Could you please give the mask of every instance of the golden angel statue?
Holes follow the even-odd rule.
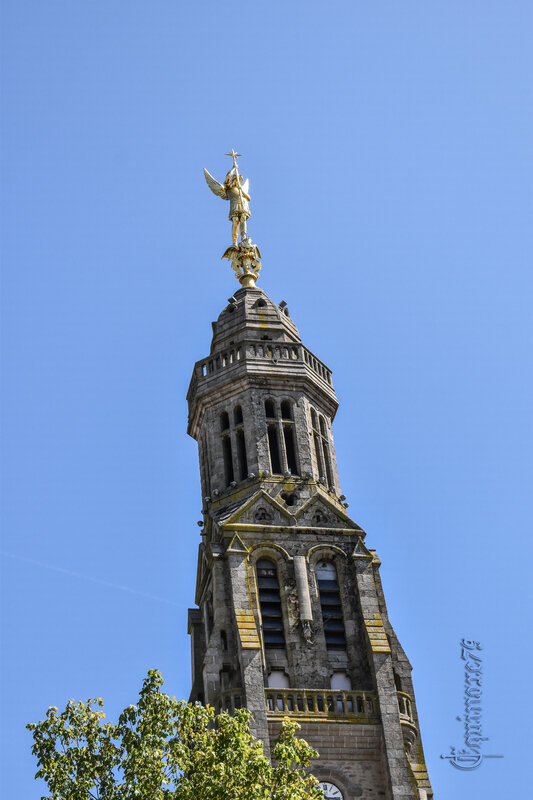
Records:
[[[229,218],[232,223],[232,234],[233,246],[237,245],[238,232],[240,228],[241,243],[247,239],[247,228],[246,223],[250,216],[249,204],[250,200],[249,191],[249,180],[243,181],[243,177],[239,173],[236,159],[239,154],[233,151],[229,154],[233,159],[233,166],[227,174],[224,183],[219,183],[204,167],[204,175],[208,185],[214,194],[230,202]]]
[[[227,174],[224,183],[219,183],[204,167],[204,175],[210,189],[218,196],[230,202],[229,218],[232,223],[232,236],[233,244],[227,248],[222,256],[230,261],[237,278],[243,287],[255,285],[261,268],[261,255],[258,247],[247,234],[247,221],[250,216],[249,204],[250,200],[249,189],[249,180],[244,181],[239,172],[237,161],[238,154],[233,150],[228,154],[233,160],[233,166]],[[240,241],[237,245],[238,234],[240,230]]]

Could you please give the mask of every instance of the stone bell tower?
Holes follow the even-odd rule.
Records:
[[[189,610],[189,630],[192,640],[192,701],[200,700],[223,710],[246,706],[253,714],[253,731],[268,753],[284,715],[299,721],[302,736],[321,754],[311,769],[321,782],[326,800],[433,798],[425,764],[409,663],[389,621],[380,579],[378,554],[365,544],[366,533],[349,517],[339,483],[331,425],[338,405],[329,368],[304,346],[285,303],[274,304],[255,284],[260,268],[259,251],[241,227],[241,241],[226,251],[241,284],[214,324],[210,354],[195,364],[188,394],[189,414],[188,433],[198,442],[203,505],[203,525],[199,550],[195,609]],[[241,194],[233,219],[245,223],[249,216],[248,203]],[[207,173],[209,186],[220,196],[231,200],[210,183],[219,184]],[[240,190],[234,152],[233,180]]]

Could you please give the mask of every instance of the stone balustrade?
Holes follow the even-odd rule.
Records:
[[[397,691],[397,698],[404,745],[407,754],[411,753],[412,747],[418,735],[418,731],[412,715],[412,698],[406,693]]]
[[[397,691],[397,697],[400,716],[400,719],[414,724],[414,720],[412,714],[412,701],[410,695],[403,692]]]
[[[305,716],[315,718],[339,718],[357,720],[367,719],[373,721],[377,719],[377,704],[374,692],[306,689],[276,689],[270,688],[265,690],[266,705],[268,716]]]
[[[237,347],[222,352],[214,354],[196,364],[194,374],[196,381],[200,383],[215,373],[246,361],[250,366],[254,363],[260,363],[266,360],[270,363],[279,364],[294,362],[307,365],[309,369],[324,380],[328,385],[332,387],[332,377],[331,370],[305,347],[302,344],[256,340],[249,340],[241,342]]]
[[[217,714],[223,711],[227,711],[230,713],[244,706],[244,693],[242,688],[233,688],[224,691],[218,695],[214,703]]]
[[[264,691],[268,715],[309,715],[325,717],[333,716],[348,717],[362,717],[375,718],[377,705],[374,693],[370,692],[331,690],[289,689],[291,688],[277,689],[269,688]],[[244,706],[244,694],[241,688],[233,688],[222,692],[218,697],[215,704],[217,712],[224,710],[231,712]],[[398,691],[397,696],[400,718],[401,722],[414,727],[411,696],[406,693]]]
[[[345,720],[362,721],[376,721],[378,717],[376,698],[374,692],[330,690],[293,689],[287,688],[281,689],[265,688],[265,700],[268,717],[294,716],[325,719],[330,718],[341,718]],[[244,691],[240,688],[233,688],[224,691],[217,698],[214,704],[217,712],[226,711],[230,713],[244,706]]]

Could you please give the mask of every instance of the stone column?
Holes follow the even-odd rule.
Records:
[[[248,585],[247,552],[230,546],[226,552],[231,586],[231,595],[238,645],[238,653],[243,683],[245,705],[253,715],[251,729],[254,736],[263,742],[264,753],[269,758],[270,748],[266,712],[264,678],[260,639],[258,633]]]
[[[368,552],[356,551],[353,558],[361,609],[368,637],[368,643],[371,654],[371,667],[376,686],[384,743],[384,766],[389,779],[390,800],[412,800],[417,797],[411,783],[404,747],[392,666],[391,651],[381,618],[379,610],[378,598],[373,576],[372,555]]]

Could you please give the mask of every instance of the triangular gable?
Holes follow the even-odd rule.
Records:
[[[362,531],[362,529],[352,521],[348,515],[340,510],[337,505],[321,494],[315,494],[296,511],[297,524],[301,527],[313,527],[324,528],[343,529],[350,528],[357,531]]]
[[[280,525],[284,526],[288,524],[288,520],[292,517],[282,505],[276,500],[268,495],[265,491],[261,489],[250,498],[244,501],[240,507],[234,510],[229,516],[224,519],[223,526],[230,527],[234,524],[269,525]]]
[[[354,548],[353,555],[352,553],[353,558],[359,558],[372,559],[373,557],[371,552],[365,546],[361,537],[359,537],[356,544]]]
[[[248,553],[248,548],[244,544],[242,540],[237,533],[233,537],[227,549],[227,553],[231,552],[235,553]]]

